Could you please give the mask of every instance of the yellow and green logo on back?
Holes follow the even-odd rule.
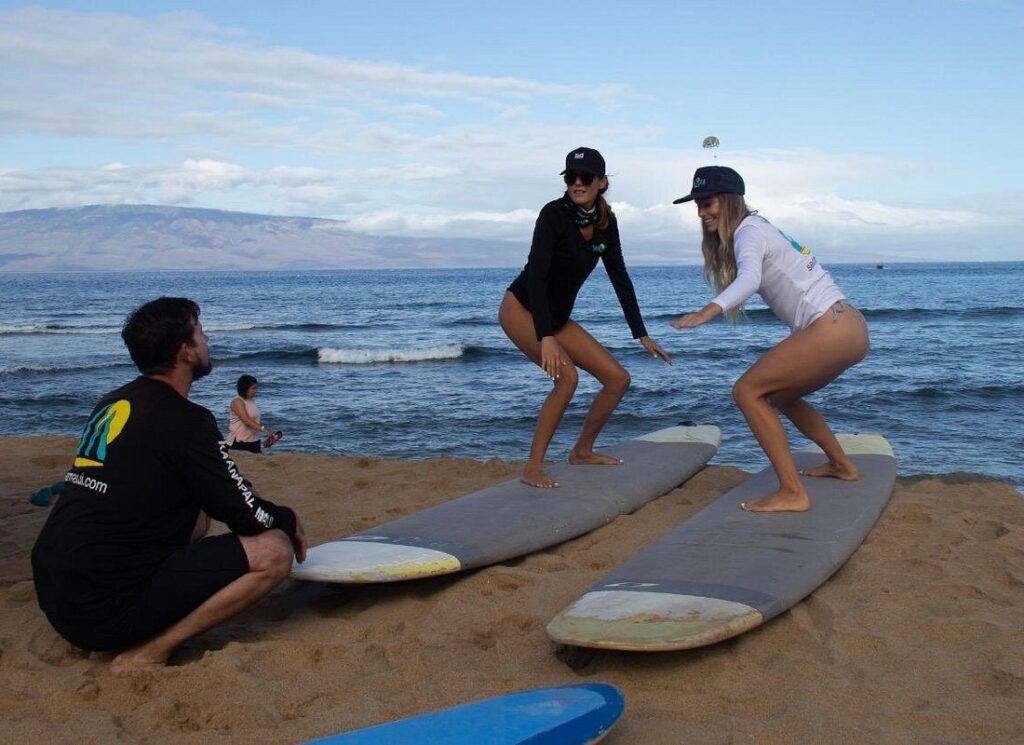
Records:
[[[122,431],[130,415],[131,407],[129,401],[122,399],[105,406],[94,414],[86,424],[75,454],[74,467],[103,467],[107,452],[107,447]]]

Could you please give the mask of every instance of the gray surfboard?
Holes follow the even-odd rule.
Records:
[[[546,470],[561,486],[554,489],[538,489],[513,480],[484,489],[352,535],[310,548],[304,564],[293,563],[291,576],[298,579],[342,583],[379,583],[423,578],[484,566],[543,549],[596,529],[670,491],[702,468],[718,449],[721,439],[718,427],[704,426],[666,428],[600,451],[624,460],[623,465],[611,466],[556,464]]]
[[[829,578],[858,548],[874,525],[890,497],[896,474],[895,456],[888,442],[879,435],[838,435],[841,443],[858,468],[860,479],[852,483],[830,478],[802,478],[812,498],[812,509],[803,513],[748,513],[739,504],[769,494],[779,485],[771,467],[743,482],[630,560],[549,622],[547,632],[554,641],[576,646],[641,651],[689,649],[721,641],[760,625],[796,604]],[[822,452],[796,452],[797,466],[802,469],[825,462]]]

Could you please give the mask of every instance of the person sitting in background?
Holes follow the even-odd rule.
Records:
[[[225,443],[229,449],[244,450],[259,454],[263,448],[269,448],[284,436],[280,431],[268,433],[268,428],[261,421],[261,412],[254,399],[258,390],[258,381],[253,375],[244,374],[238,378],[236,386],[238,395],[232,399],[229,408],[229,432]]]
[[[89,651],[121,651],[110,667],[117,674],[142,666],[164,664],[177,645],[236,615],[269,593],[289,576],[293,556],[303,562],[307,544],[296,512],[260,497],[230,459],[212,412],[188,400],[191,384],[211,371],[208,342],[199,319],[200,308],[190,299],[163,297],[139,307],[127,320],[121,335],[142,376],[101,398],[86,424],[72,464],[65,477],[66,488],[41,530],[31,554],[33,578],[40,607],[56,631],[74,645]],[[228,525],[229,533],[206,538],[211,517]]]

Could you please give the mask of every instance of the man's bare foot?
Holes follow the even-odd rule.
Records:
[[[138,672],[162,669],[166,663],[166,658],[158,659],[147,655],[142,647],[122,652],[111,661],[109,671],[116,676],[125,676]]]
[[[614,457],[600,454],[592,452],[587,453],[581,453],[574,450],[570,452],[568,459],[569,463],[575,465],[623,465],[623,460]]]
[[[559,484],[541,469],[527,468],[521,473],[520,481],[526,485],[541,488],[558,488]]]
[[[760,499],[741,503],[740,508],[749,512],[801,512],[809,510],[811,505],[810,498],[806,493],[796,494],[785,492],[777,492]]]
[[[855,481],[859,479],[859,474],[855,466],[851,463],[847,466],[842,466],[831,461],[820,465],[805,469],[801,471],[801,475],[812,477],[830,477],[848,481]]]

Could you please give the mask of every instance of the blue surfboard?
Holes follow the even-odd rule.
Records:
[[[308,745],[585,745],[602,740],[621,716],[625,704],[623,694],[616,686],[605,683],[589,683],[521,691],[311,741]]]

